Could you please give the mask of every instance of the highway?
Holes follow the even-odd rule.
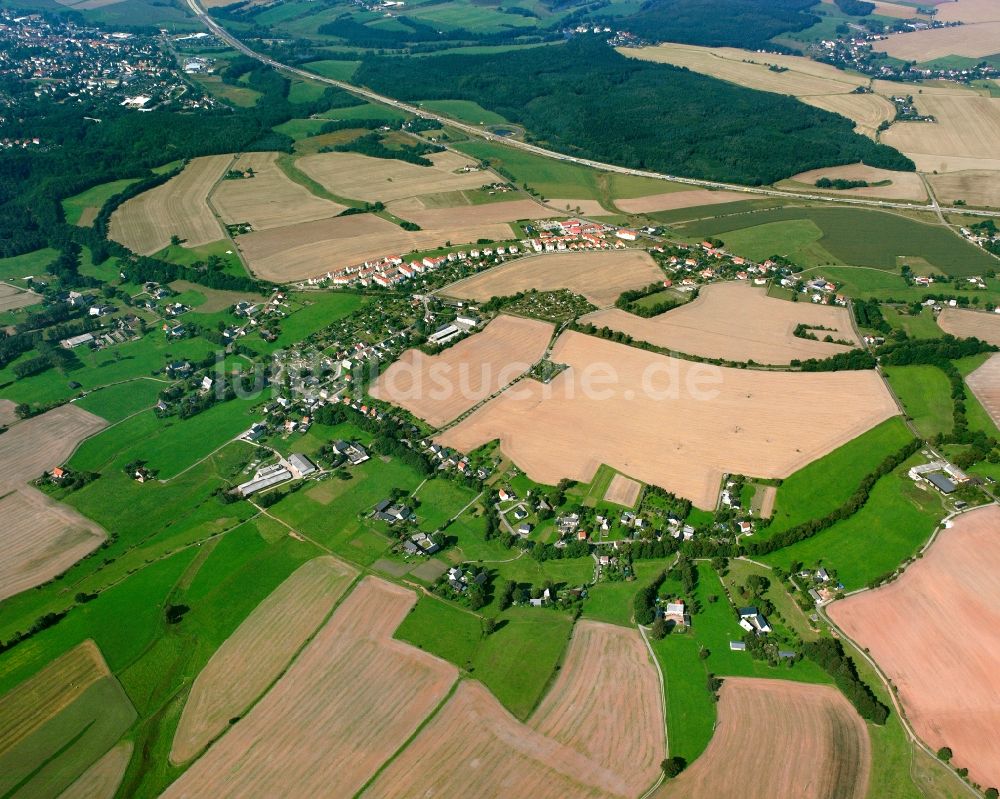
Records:
[[[238,51],[286,73],[333,86],[372,102],[392,107],[404,112],[437,120],[469,135],[541,156],[589,167],[603,171],[686,184],[694,187],[725,190],[781,198],[828,202],[832,204],[930,212],[946,210],[974,216],[1000,217],[1000,211],[977,210],[964,208],[935,208],[926,204],[872,200],[861,198],[848,198],[804,192],[794,192],[668,175],[644,170],[640,170],[568,155],[517,140],[498,136],[478,126],[465,123],[343,81],[322,76],[304,69],[281,63],[250,48],[230,33],[206,13],[197,0],[186,0],[190,9],[211,32]]]

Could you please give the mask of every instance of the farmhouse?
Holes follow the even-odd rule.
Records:
[[[749,632],[755,632],[759,635],[769,633],[773,630],[764,615],[759,612],[758,608],[754,606],[739,608],[740,622],[740,626]]]
[[[356,466],[369,460],[369,456],[364,447],[355,442],[347,442],[343,440],[336,440],[333,445],[334,452],[338,455],[346,458],[351,465]]]

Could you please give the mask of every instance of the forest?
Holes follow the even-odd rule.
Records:
[[[677,67],[625,58],[597,37],[579,36],[563,45],[484,55],[444,55],[433,58],[403,58],[370,55],[362,62],[353,78],[357,83],[405,100],[461,99],[473,101],[529,129],[530,140],[571,155],[675,175],[756,185],[768,184],[808,169],[860,162],[881,168],[913,171],[914,163],[897,151],[853,132],[851,120],[804,104],[790,97],[747,89]]]

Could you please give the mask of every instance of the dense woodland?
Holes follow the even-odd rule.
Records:
[[[625,58],[595,37],[581,36],[559,46],[483,55],[450,55],[406,60],[396,57],[368,56],[354,75],[358,83],[406,100],[449,99],[472,100],[527,128],[536,141],[573,155],[671,174],[757,185],[770,183],[812,168],[859,162],[890,169],[913,170],[914,164],[899,152],[853,132],[853,121],[806,105],[793,98],[751,90],[672,66]]]

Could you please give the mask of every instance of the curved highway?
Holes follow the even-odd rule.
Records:
[[[470,135],[542,156],[610,172],[686,184],[697,187],[743,192],[750,194],[888,209],[914,210],[927,212],[935,210],[931,205],[912,203],[872,200],[861,198],[847,198],[804,192],[792,192],[669,175],[576,157],[513,139],[499,137],[482,128],[459,121],[346,82],[330,78],[296,67],[284,64],[250,48],[230,33],[206,13],[197,0],[186,0],[190,9],[212,33],[240,52],[284,72],[333,86],[370,101],[395,108],[404,112],[436,120]],[[1000,217],[1000,211],[992,211],[947,207],[940,209],[975,216]]]

